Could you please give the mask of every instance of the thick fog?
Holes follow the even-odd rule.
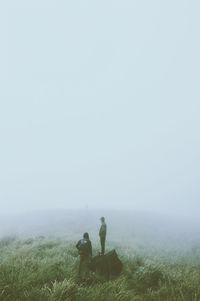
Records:
[[[0,207],[2,213],[39,210],[79,208],[98,209],[126,209],[163,212],[171,215],[198,216],[200,207],[199,202],[200,191],[199,180],[200,126],[199,111],[200,49],[199,34],[200,22],[199,15],[200,5],[198,1],[157,1],[131,1],[123,0],[110,1],[18,0],[1,1],[0,8],[0,33],[1,37],[0,60],[0,135],[1,139],[0,152]]]

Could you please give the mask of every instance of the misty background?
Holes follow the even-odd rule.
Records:
[[[178,226],[182,229],[188,228],[198,230],[192,221],[198,221],[200,207],[199,202],[200,138],[199,131],[200,125],[199,112],[200,48],[199,33],[200,21],[199,16],[200,2],[191,0],[161,1],[155,0],[134,1],[130,0],[86,1],[40,0],[29,1],[21,0],[8,0],[0,3],[0,34],[1,38],[0,63],[0,190],[1,232],[23,232],[27,229],[36,233],[45,228],[45,222],[56,232],[67,225],[61,223],[74,215],[73,226],[80,219],[75,216],[82,216],[78,233],[86,220],[91,220],[88,230],[95,222],[98,228],[99,218],[104,212],[110,221],[110,226],[119,224],[123,215],[123,221],[147,221],[146,228],[157,229],[148,218],[155,224],[166,221],[165,225],[169,225],[173,218],[176,227],[180,217],[187,220],[187,227]]]

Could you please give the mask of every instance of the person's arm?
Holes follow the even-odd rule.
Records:
[[[107,226],[108,225],[104,224],[104,233],[106,237],[107,231]]]

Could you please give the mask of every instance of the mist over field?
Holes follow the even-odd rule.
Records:
[[[176,215],[170,216],[165,214],[141,211],[113,210],[94,210],[84,209],[36,211],[0,217],[0,297],[2,301],[91,301],[167,301],[197,301],[200,297],[199,283],[200,279],[200,240],[199,221]],[[90,234],[93,250],[91,262],[96,259],[109,260],[104,264],[105,270],[97,269],[89,272],[85,278],[79,278],[81,257],[76,250],[76,244],[86,230]],[[107,227],[106,250],[106,255],[99,255],[101,247],[98,234],[99,228],[99,218],[103,214],[106,218]],[[112,257],[113,251],[122,265],[122,270],[117,277],[109,276],[113,261]]]
[[[178,249],[182,252],[182,248],[190,250],[195,247],[200,247],[200,221],[193,219],[175,215],[171,216],[163,213],[157,213],[141,211],[113,210],[98,210],[81,209],[77,210],[60,210],[36,211],[25,213],[1,216],[0,223],[0,234],[1,238],[8,237],[25,238],[42,236],[55,238],[59,237],[70,240],[78,240],[82,236],[84,232],[88,232],[92,241],[97,244],[99,238],[98,233],[100,225],[100,216],[105,215],[108,229],[107,238],[108,243],[114,243],[121,245],[125,248],[129,246],[136,247],[139,245],[160,250],[165,248],[169,250]]]

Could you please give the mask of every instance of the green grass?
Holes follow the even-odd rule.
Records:
[[[194,252],[175,251],[170,253],[166,251],[150,250],[137,246],[124,249],[119,245],[116,250],[124,265],[123,271],[121,275],[118,279],[107,282],[92,273],[86,283],[78,283],[77,278],[77,273],[79,261],[74,241],[69,242],[62,239],[54,239],[40,238],[21,240],[7,238],[0,241],[0,300],[3,301],[44,301],[48,300],[53,301],[113,301],[194,301],[200,301],[200,257],[196,251]],[[109,245],[110,250],[114,245]],[[97,248],[94,248],[94,252],[97,252]]]

